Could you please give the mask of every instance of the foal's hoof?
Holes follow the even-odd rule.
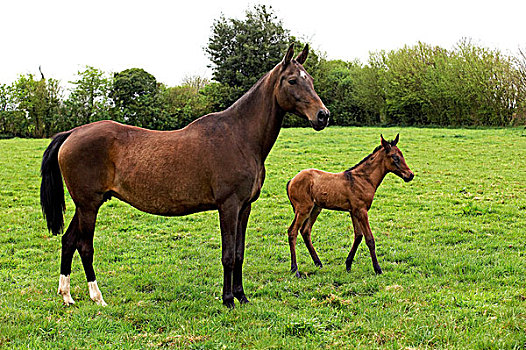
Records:
[[[348,264],[350,265],[346,265],[346,270],[349,274],[351,271],[351,269],[352,265]]]
[[[314,262],[316,267],[322,268],[323,266],[322,262],[320,261],[316,261]]]
[[[375,268],[375,271],[376,275],[379,275],[383,273],[381,269],[382,268],[377,267],[379,268]]]

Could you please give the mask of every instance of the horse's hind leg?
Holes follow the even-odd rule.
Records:
[[[296,258],[296,251],[295,246],[296,248],[297,237],[299,230],[303,225],[307,219],[310,211],[302,210],[300,208],[296,208],[295,217],[291,225],[288,230],[288,238],[291,257],[291,272],[296,272],[296,277],[300,277],[298,270]]]
[[[301,232],[303,239],[308,250],[314,263],[318,267],[323,267],[322,263],[317,254],[314,248],[312,243],[311,234],[312,228],[316,220],[322,209],[315,204],[310,214],[309,218],[302,227]]]
[[[88,209],[84,208],[78,208],[79,220],[79,236],[77,242],[77,250],[79,251],[86,276],[90,295],[90,298],[98,304],[103,306],[107,306],[98,287],[93,266],[93,256],[94,252],[93,243],[95,225],[98,209],[98,205],[97,207]]]
[[[71,296],[70,291],[70,279],[72,259],[76,248],[76,244],[78,233],[78,215],[76,211],[66,231],[62,237],[62,245],[61,260],[60,277],[58,290],[58,294],[62,295],[64,303],[67,305],[75,304]]]
[[[357,250],[363,238],[363,235],[360,229],[360,224],[351,213],[352,223],[353,221],[354,233],[354,241],[352,247],[346,260],[346,268],[347,272],[351,272],[352,263],[355,256]]]

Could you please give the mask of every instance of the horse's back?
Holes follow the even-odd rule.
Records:
[[[217,198],[221,184],[221,176],[232,176],[240,172],[233,172],[228,167],[236,156],[229,146],[228,140],[207,137],[210,121],[205,120],[174,131],[156,131],[125,125],[111,121],[102,121],[75,128],[60,150],[59,161],[66,184],[73,198],[79,202],[85,199],[99,201],[104,194],[114,196],[145,212],[163,215],[181,215],[204,210],[216,209]]]
[[[322,208],[340,210],[348,210],[348,199],[349,187],[344,177],[343,173],[333,173],[315,169],[307,169],[300,171],[291,181],[290,188],[291,197],[298,201],[311,201],[318,206]]]

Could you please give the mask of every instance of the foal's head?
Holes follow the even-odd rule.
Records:
[[[393,173],[401,178],[406,182],[411,181],[414,177],[414,173],[410,169],[406,163],[402,153],[398,147],[396,146],[399,140],[399,133],[393,141],[389,142],[384,139],[381,134],[381,145],[385,152],[385,156],[383,160],[387,171]]]
[[[287,112],[294,113],[301,117],[308,119],[312,127],[317,131],[321,130],[327,126],[329,119],[330,113],[321,100],[315,91],[313,85],[313,79],[304,69],[303,64],[306,60],[308,53],[308,45],[306,45],[302,52],[293,60],[294,50],[293,43],[289,48],[283,60],[275,69],[279,69],[279,75],[274,90],[274,94],[280,107]]]

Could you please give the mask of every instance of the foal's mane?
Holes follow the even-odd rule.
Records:
[[[380,145],[379,145],[368,155],[361,160],[360,162],[348,169],[344,171],[344,173],[346,177],[351,183],[353,182],[352,171],[362,164],[366,162],[368,160],[378,151],[384,146]],[[392,141],[387,141],[390,145],[394,146],[395,145],[394,140],[390,140]]]

